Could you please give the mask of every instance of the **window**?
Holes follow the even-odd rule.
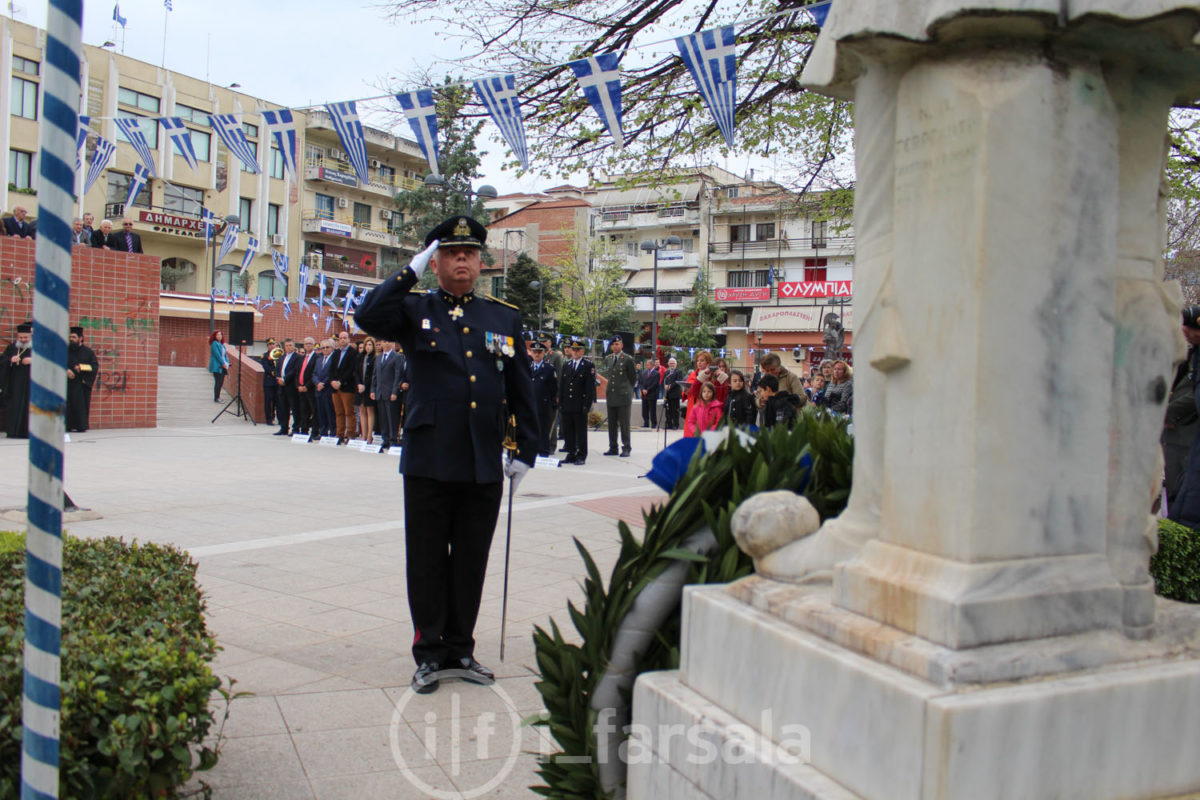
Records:
[[[248,139],[256,139],[258,136],[258,126],[253,124],[244,122],[243,125],[243,129],[245,134]]]
[[[229,265],[222,265],[217,267],[214,280],[214,287],[217,294],[231,295],[233,290],[233,277],[239,272],[239,268]]]
[[[144,136],[151,150],[156,150],[158,146],[158,139],[159,127],[156,120],[146,118],[123,109],[118,109],[117,116],[124,118],[137,118],[142,120],[139,124],[140,129]],[[126,142],[130,141],[118,127],[117,132],[117,141]]]
[[[275,275],[273,270],[265,270],[258,273],[256,283],[256,294],[263,297],[282,298],[286,296],[287,287],[286,282],[280,282]]]
[[[160,109],[160,98],[122,87],[118,93],[118,103],[120,104],[134,107],[140,110],[151,112],[157,114]]]
[[[165,209],[183,215],[195,217],[200,216],[204,198],[203,190],[179,185],[168,182],[165,185],[163,204]]]
[[[730,225],[730,241],[735,243],[746,242],[750,240],[750,224],[744,224],[742,225]]]
[[[273,237],[279,233],[279,221],[281,206],[277,204],[268,203],[267,226],[266,233],[268,237]]]
[[[38,84],[34,82],[13,76],[12,80],[11,115],[32,120],[37,120],[37,104]]]
[[[823,247],[827,246],[827,221],[814,221],[811,223],[812,241],[812,247]]]
[[[305,154],[306,162],[311,165],[315,165],[323,159],[325,154],[324,148],[312,145],[305,145]]]
[[[639,243],[635,241],[627,241],[625,244],[626,254],[630,256],[637,256],[639,252]]]
[[[210,123],[209,116],[211,112],[206,111],[182,104],[176,103],[175,108],[175,115],[188,122],[201,127],[209,127]]]
[[[316,209],[316,215],[318,218],[332,220],[334,217],[335,197],[318,193],[315,195]]]
[[[12,60],[13,62],[13,71],[22,73],[34,76],[38,76],[40,72],[39,67],[39,62],[24,58],[24,57],[14,55]]]
[[[731,199],[733,198],[737,198],[739,192],[738,187],[730,187],[725,190],[726,197]]]
[[[249,149],[253,155],[256,162],[258,158],[258,151],[257,142],[253,141],[248,141]],[[252,172],[239,158],[238,161],[240,168],[243,172]]]
[[[743,288],[764,287],[769,285],[769,270],[765,269],[761,270],[747,270],[729,271],[727,274],[727,286],[731,288]]]
[[[33,189],[32,179],[33,173],[32,165],[33,161],[33,153],[16,150],[9,150],[9,180],[18,189]]]
[[[353,219],[355,224],[369,228],[371,224],[371,206],[363,203],[355,202],[353,208]]]
[[[388,185],[393,185],[395,181],[395,168],[385,165],[379,165],[378,172],[379,181]]]
[[[692,237],[681,237],[681,250],[684,252],[693,252],[695,241]]]
[[[107,199],[107,204],[124,204],[128,197],[132,176],[128,174],[108,170]],[[149,183],[146,183],[139,192],[131,205],[146,208],[151,208],[151,195]]]
[[[775,223],[761,223],[756,225],[755,236],[756,240],[771,240],[775,238]]]
[[[812,281],[823,282],[827,280],[827,258],[806,258],[804,261],[804,281]]]
[[[503,276],[493,276],[491,279],[491,285],[490,294],[495,297],[504,297],[504,280]]]
[[[197,160],[201,162],[206,162],[210,160],[210,135],[206,133],[194,130],[190,130],[190,137]],[[178,155],[182,155],[174,139],[171,139],[171,145],[173,154]]]
[[[269,177],[281,180],[285,178],[285,165],[282,152],[276,147],[271,147],[268,170]]]
[[[252,199],[242,197],[239,201],[240,230],[253,233],[254,229],[253,204]]]

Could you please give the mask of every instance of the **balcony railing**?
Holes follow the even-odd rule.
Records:
[[[306,179],[321,179],[320,168],[326,168],[354,177],[354,187],[391,196],[401,190],[410,191],[418,188],[422,185],[420,181],[397,174],[384,172],[379,168],[369,168],[369,180],[365,183],[358,180],[353,167],[349,162],[328,157],[307,158],[306,165]],[[351,185],[340,181],[329,181],[339,185]]]
[[[773,239],[738,242],[709,242],[709,253],[714,254],[769,253],[780,251],[799,250],[845,250],[853,247],[854,236],[837,237],[829,236],[822,238],[807,238]]]

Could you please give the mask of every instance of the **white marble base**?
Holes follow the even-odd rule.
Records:
[[[1166,798],[1200,791],[1200,760],[1193,757],[1200,735],[1200,665],[1194,632],[1200,629],[1200,610],[1171,604],[1168,615],[1175,619],[1171,643],[1157,648],[1153,640],[1139,644],[1140,660],[1021,681],[986,683],[932,682],[860,654],[873,649],[865,641],[853,650],[736,599],[727,587],[692,587],[686,593],[681,671],[642,676],[635,689],[634,730],[650,737],[651,763],[630,764],[630,800],[671,798],[854,797],[886,800],[1050,798]],[[661,725],[710,725],[753,742],[755,730],[766,737],[740,752],[739,760],[688,758],[686,732],[664,738]],[[798,725],[807,731],[809,761],[801,766],[768,756],[794,739]],[[841,612],[829,603],[827,590],[809,589],[807,613],[823,617],[813,628],[827,626]],[[888,649],[904,648],[893,636]]]

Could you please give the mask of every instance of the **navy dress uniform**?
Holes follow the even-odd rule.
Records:
[[[551,435],[558,404],[559,385],[557,372],[551,362],[544,358],[540,361],[533,361],[532,376],[539,423],[539,455],[550,456],[554,453],[554,441]],[[546,353],[546,348],[539,342],[534,342],[528,349],[533,353]]]
[[[356,323],[369,334],[401,343],[407,358],[408,391],[400,469],[404,479],[408,596],[415,632],[412,653],[419,667],[412,684],[419,693],[436,690],[438,673],[448,668],[462,671],[462,678],[488,684],[493,676],[473,658],[473,638],[488,557],[503,490],[503,446],[507,433],[515,438],[517,459],[532,466],[537,454],[537,417],[528,355],[523,345],[520,313],[513,305],[469,291],[459,296],[441,287],[427,292],[413,290],[419,278],[411,265],[371,291],[356,311]],[[477,220],[456,216],[433,229],[426,238],[427,249],[437,239],[440,248],[482,247],[487,231]],[[509,416],[515,417],[515,432],[508,429]]]
[[[583,357],[584,343],[575,339],[568,346],[571,350],[571,357],[564,360],[560,378],[559,403],[566,458],[566,462],[582,466],[585,462],[588,450],[587,441],[588,414],[596,399],[596,370],[593,362]]]

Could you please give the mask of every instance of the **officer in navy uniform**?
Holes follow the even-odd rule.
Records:
[[[539,423],[539,455],[548,457],[554,453],[554,441],[551,436],[553,424],[558,404],[558,376],[553,365],[546,358],[546,348],[541,342],[533,341],[528,348],[533,360],[532,372]]]
[[[585,346],[581,340],[575,339],[567,345],[568,357],[564,359],[560,381],[559,403],[566,456],[565,463],[579,465],[585,464],[588,450],[587,443],[588,414],[596,399],[596,372],[594,364],[584,357]]]
[[[473,290],[482,266],[480,255],[488,231],[469,217],[452,217],[433,229],[426,238],[426,248],[404,269],[371,291],[356,311],[355,322],[369,334],[401,343],[407,358],[408,393],[400,471],[404,478],[408,596],[415,632],[412,651],[418,667],[411,686],[419,694],[437,690],[440,678],[457,677],[486,686],[495,681],[492,673],[475,659],[473,638],[490,547],[500,507],[504,477],[509,476],[511,492],[536,459],[537,419],[529,358],[522,341],[521,317],[517,308],[489,296],[477,297]],[[413,290],[421,274],[430,262],[439,287],[426,293]],[[515,457],[501,460],[507,433],[516,443]]]

